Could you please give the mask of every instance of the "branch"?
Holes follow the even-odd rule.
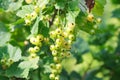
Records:
[[[51,20],[49,22],[50,26],[52,26],[55,18],[57,14],[57,11],[59,10],[55,9],[54,13]]]

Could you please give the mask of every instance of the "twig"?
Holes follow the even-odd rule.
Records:
[[[49,22],[50,26],[52,26],[55,18],[57,14],[57,11],[59,10],[55,9],[54,13],[51,20]]]

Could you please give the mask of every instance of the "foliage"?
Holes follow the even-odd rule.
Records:
[[[0,0],[0,80],[119,80],[120,70],[120,22],[119,24],[120,18],[120,9],[119,0],[91,0],[87,3],[86,0]],[[95,1],[95,4],[89,4],[93,7],[89,7],[85,5],[91,3],[90,1]]]

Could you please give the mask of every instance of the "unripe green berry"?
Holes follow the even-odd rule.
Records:
[[[31,21],[27,19],[25,21],[25,25],[31,25]]]
[[[70,34],[69,37],[70,40],[74,40],[74,35],[72,34]]]
[[[55,43],[59,45],[61,45],[62,44],[62,40],[58,39],[57,38]]]
[[[57,51],[55,49],[53,52],[52,50],[52,55],[55,56],[57,56]]]
[[[57,74],[57,70],[56,69],[52,69],[51,73],[53,74]]]
[[[51,38],[55,38],[57,34],[55,33],[57,32],[52,31],[49,33]]]
[[[29,14],[25,14],[25,20],[30,20],[31,19],[31,15]]]
[[[55,45],[50,45],[50,50],[52,51],[56,49]]]
[[[50,66],[52,69],[55,69],[55,64],[53,63],[51,63]]]
[[[97,18],[97,22],[100,23],[101,23],[102,19],[101,21],[101,18]]]
[[[91,22],[93,22],[94,18],[93,14],[89,14],[87,17],[87,20]]]
[[[60,63],[60,59],[57,57],[53,57],[54,62],[58,63],[59,61]]]
[[[72,33],[73,33],[73,28],[72,30],[69,26],[66,30],[66,34],[68,35]]]
[[[33,2],[33,0],[25,0],[26,3],[29,4]]]
[[[58,75],[57,77],[56,75],[55,80],[60,80]]]
[[[41,46],[41,41],[40,43],[39,39],[33,37],[29,39],[31,40],[30,41],[32,44]]]
[[[34,52],[32,55],[31,53],[29,59],[32,59],[37,57],[37,56]]]
[[[62,30],[63,29],[60,28],[56,29],[56,33],[59,34],[63,33],[62,32]]]
[[[32,20],[36,19],[37,15],[37,13],[35,11],[31,13],[31,20]]]
[[[75,27],[75,23],[68,23],[68,27],[73,30]]]
[[[1,59],[1,63],[3,64],[6,63],[6,59]]]
[[[41,49],[37,46],[34,47],[35,52],[37,52]]]
[[[50,74],[49,77],[51,79],[55,79],[55,74]]]
[[[62,69],[62,65],[59,63],[60,64],[56,64],[56,68],[57,70],[61,70]]]
[[[57,43],[55,46],[56,49],[59,49],[60,47],[59,43],[58,45]]]
[[[35,49],[32,47],[31,47],[28,49],[29,53],[35,53]]]
[[[13,64],[14,61],[12,59],[8,59],[8,62],[9,64]]]
[[[36,37],[39,41],[43,41],[44,38],[43,35],[37,35],[37,37]]]
[[[35,12],[38,13],[40,12],[40,7],[39,6],[35,6],[34,9]]]

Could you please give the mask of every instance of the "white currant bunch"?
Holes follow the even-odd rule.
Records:
[[[69,23],[66,27],[62,28],[63,27],[58,27],[58,28],[50,32],[50,37],[54,42],[55,43],[50,45],[50,49],[52,53],[53,59],[52,68],[51,66],[52,70],[51,73],[49,77],[51,78],[49,79],[58,80],[59,80],[59,75],[62,69],[62,64],[61,63],[63,59],[64,58],[70,56],[71,52],[70,54],[71,45],[75,37],[74,38],[74,33],[73,35],[75,25],[73,23]]]
[[[30,52],[30,57],[33,58],[37,57],[36,53],[39,52],[42,45],[42,43],[44,39],[43,35],[39,34],[37,36],[33,37],[30,38],[30,43],[34,45],[34,47],[30,47],[28,50],[29,54]]]

